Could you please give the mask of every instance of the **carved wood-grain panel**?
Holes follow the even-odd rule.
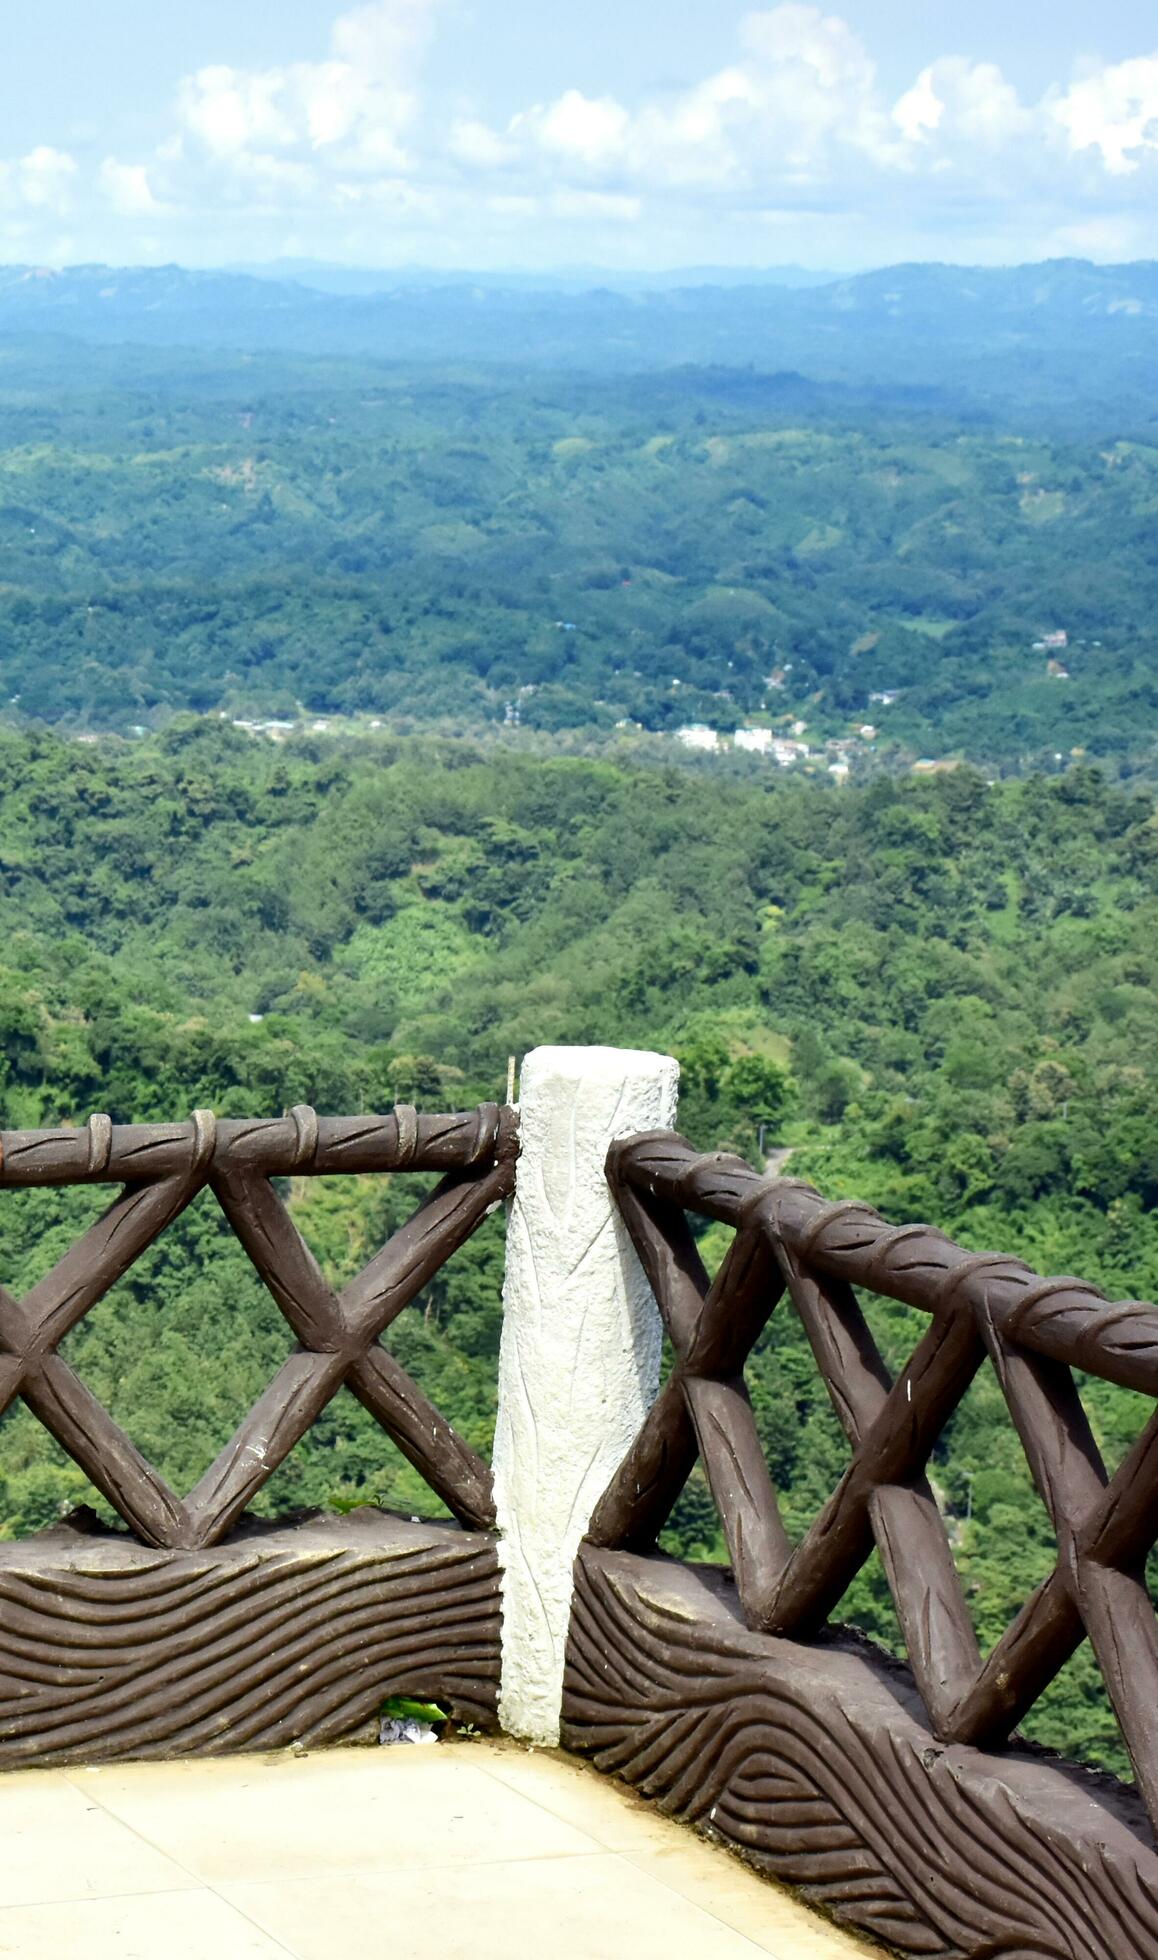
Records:
[[[460,1720],[491,1727],[497,1705],[501,1608],[494,1536],[438,1524],[414,1525],[369,1509],[341,1518],[317,1518],[292,1525],[245,1527],[226,1547],[196,1551],[151,1551],[115,1534],[66,1525],[7,1548],[0,1570],[0,1766],[228,1752],[338,1739],[362,1725],[390,1694],[436,1701]]]
[[[735,1590],[719,1573],[587,1546],[579,1557],[564,1690],[563,1741],[673,1814],[722,1840],[843,1923],[908,1954],[955,1960],[1148,1960],[1158,1953],[1158,1855],[1150,1848],[1144,1808],[1117,1784],[1024,1747],[994,1755],[937,1741],[907,1673],[854,1635],[832,1636],[808,1647],[747,1629]]]

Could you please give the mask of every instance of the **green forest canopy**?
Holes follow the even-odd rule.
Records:
[[[711,366],[597,375],[330,357],[78,346],[48,337],[0,340],[0,713],[15,726],[48,721],[73,731],[159,727],[182,710],[247,718],[341,716],[466,732],[518,722],[525,735],[604,746],[700,719],[726,731],[749,718],[784,729],[802,719],[812,742],[879,725],[866,758],[893,767],[920,757],[966,756],[993,774],[1068,763],[1075,750],[1101,759],[1115,774],[1154,773],[1158,740],[1155,620],[1158,615],[1158,444],[1144,408],[1084,406],[1076,424],[1052,397],[1032,415],[939,392]],[[1041,640],[1064,629],[1069,641],[1059,668]]]

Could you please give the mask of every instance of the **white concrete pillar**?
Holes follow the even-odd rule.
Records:
[[[503,1566],[503,1664],[499,1719],[508,1732],[540,1743],[557,1743],[574,1558],[595,1505],[628,1450],[657,1391],[662,1332],[654,1300],[605,1180],[605,1155],[614,1138],[674,1125],[679,1064],[660,1054],[604,1048],[544,1048],[531,1052],[522,1067],[520,1157],[508,1228],[494,1469]]]

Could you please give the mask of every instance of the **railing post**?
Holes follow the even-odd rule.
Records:
[[[520,1098],[520,1157],[508,1232],[494,1473],[503,1573],[503,1654],[500,1718],[506,1731],[535,1742],[557,1743],[574,1559],[595,1504],[631,1445],[657,1390],[661,1342],[659,1315],[631,1241],[611,1199],[603,1165],[612,1140],[674,1124],[679,1066],[672,1058],[650,1052],[546,1047],[533,1051],[522,1064]]]

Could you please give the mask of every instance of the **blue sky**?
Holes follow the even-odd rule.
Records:
[[[9,260],[222,263],[302,255],[364,265],[521,266],[799,263],[845,270],[914,257],[990,263],[1071,254],[1107,259],[1158,255],[1158,9],[1139,0],[1002,0],[851,0],[828,9],[794,0],[769,7],[696,0],[376,0],[344,7],[329,0],[189,0],[181,7],[136,0],[0,0],[0,256]]]

